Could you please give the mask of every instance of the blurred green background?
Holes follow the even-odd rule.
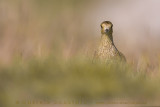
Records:
[[[21,106],[25,107],[49,106],[53,106],[55,101],[64,101],[64,99],[71,100],[76,100],[80,98],[85,99],[90,104],[93,100],[108,101],[117,99],[120,100],[138,100],[136,101],[146,100],[150,104],[157,104],[160,94],[160,88],[159,83],[160,79],[160,51],[159,42],[160,38],[159,33],[160,22],[159,20],[160,16],[158,13],[160,1],[158,0],[135,0],[133,1],[123,0],[72,0],[5,0],[0,0],[0,90],[0,107]],[[92,64],[92,57],[100,38],[100,23],[105,20],[110,20],[113,24],[113,35],[116,46],[127,57],[127,64],[111,64],[107,65],[99,64]],[[46,100],[52,102],[50,105],[40,104],[40,101],[45,102]],[[65,103],[65,105],[55,105],[58,106],[72,106]],[[39,103],[37,104],[33,104],[35,100]],[[32,100],[32,104],[27,104]],[[122,106],[121,104],[116,106]]]

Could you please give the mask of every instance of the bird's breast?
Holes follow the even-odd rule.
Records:
[[[116,56],[117,52],[116,48],[112,45],[102,45],[104,46],[100,46],[98,50],[98,53],[97,53],[100,59],[106,59],[111,58],[115,56]]]

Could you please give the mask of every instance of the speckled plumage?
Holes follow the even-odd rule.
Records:
[[[94,55],[94,59],[107,62],[108,61],[118,60],[121,61],[126,61],[126,59],[124,55],[120,52],[118,50],[114,44],[113,39],[112,32],[113,34],[113,28],[112,30],[113,24],[109,21],[104,21],[103,23],[102,21],[101,28],[101,38],[99,46],[97,50]]]

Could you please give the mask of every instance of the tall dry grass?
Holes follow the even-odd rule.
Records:
[[[62,98],[75,99],[82,97],[89,99],[89,101],[95,99],[106,99],[106,100],[124,96],[129,99],[148,100],[150,101],[159,99],[160,90],[159,83],[160,59],[158,43],[154,41],[152,43],[153,38],[149,39],[152,46],[158,46],[151,49],[149,45],[142,45],[144,41],[137,47],[130,44],[128,38],[115,36],[115,43],[120,50],[126,55],[127,60],[127,64],[122,65],[118,64],[102,65],[104,64],[92,64],[91,62],[93,54],[100,36],[96,36],[100,29],[95,30],[91,28],[94,26],[86,16],[93,12],[88,11],[91,7],[91,2],[95,5],[94,3],[99,3],[96,1],[87,1],[63,0],[59,1],[53,0],[14,0],[16,1],[8,0],[1,0],[0,3],[0,88],[2,89],[0,95],[0,106],[29,106],[31,107],[36,105],[25,104],[17,105],[15,101],[20,101],[20,103],[29,99],[43,100],[46,98],[49,100],[53,101],[57,98]],[[128,41],[128,42],[121,41],[122,39]],[[116,36],[118,32],[115,31]]]

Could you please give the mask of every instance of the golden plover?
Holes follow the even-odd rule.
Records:
[[[126,59],[124,55],[120,52],[118,50],[114,44],[113,39],[112,32],[113,34],[113,24],[109,21],[105,21],[101,23],[101,38],[99,46],[97,50],[96,52],[95,50],[94,59],[97,59],[101,61],[105,61],[105,62],[117,60],[120,61],[126,61]]]

